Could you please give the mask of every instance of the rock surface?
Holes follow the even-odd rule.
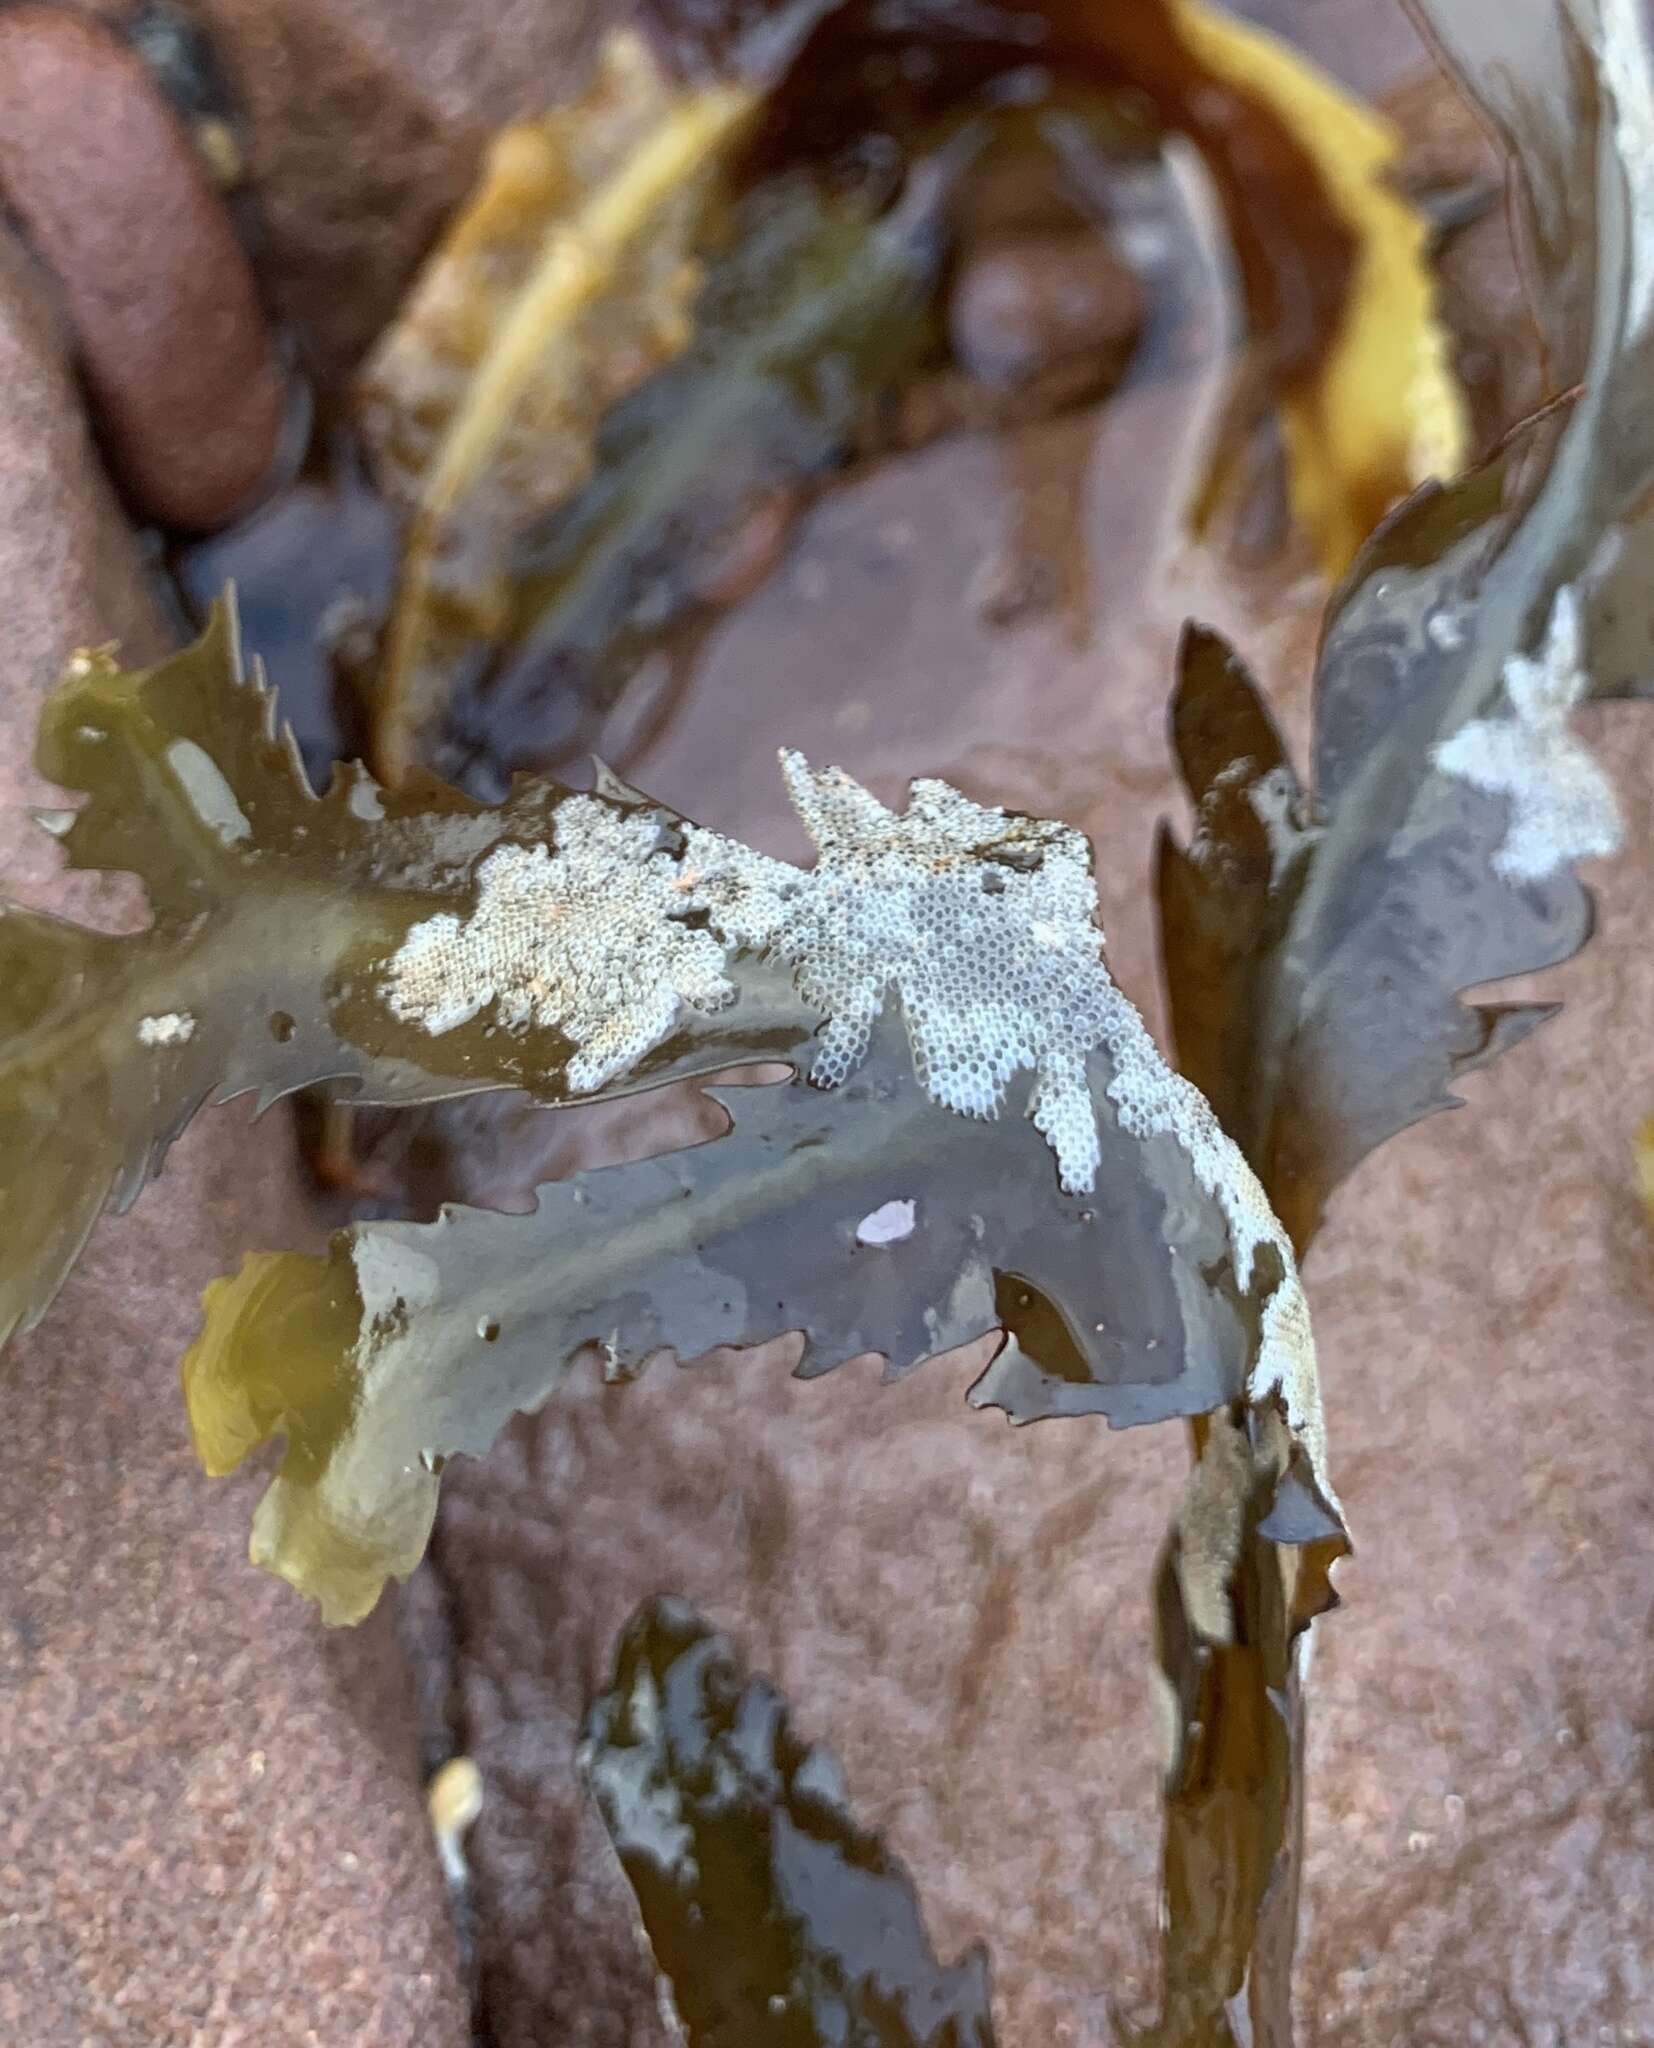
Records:
[[[24,5],[0,10],[0,199],[55,282],[110,462],[138,514],[167,526],[206,530],[224,521],[253,494],[276,457],[285,409],[285,383],[244,252],[183,126],[156,89],[139,58],[104,27],[58,6]]]
[[[976,253],[951,285],[948,326],[954,354],[963,368],[990,386],[1016,388],[1059,370],[1078,356],[1094,358],[1115,347],[1125,350],[1141,328],[1144,316],[1142,288],[1134,274],[1095,233],[1080,231],[1026,236]]]
[[[176,1371],[202,1285],[256,1235],[308,1242],[285,1125],[226,1110],[201,1121],[131,1217],[104,1225],[45,1322],[4,1355],[7,1462],[0,1523],[0,2039],[41,2048],[266,2048],[266,2044],[374,2043],[374,2048],[457,2048],[469,2038],[444,1898],[420,1796],[409,1687],[385,1620],[357,1637],[325,1637],[310,1613],[246,1565],[246,1526],[257,1482],[208,1485],[189,1448]],[[133,888],[53,875],[54,849],[24,807],[52,797],[27,768],[37,699],[75,644],[116,639],[138,660],[165,646],[136,549],[102,477],[49,311],[16,244],[0,242],[0,867],[9,893],[120,925],[139,913]]]
[[[615,11],[601,0],[502,0],[456,6],[453,0],[201,0],[196,12],[206,26],[248,130],[250,174],[265,238],[265,272],[278,301],[300,334],[305,360],[329,400],[392,313],[412,273],[476,174],[487,139],[497,125],[563,97],[589,46],[595,18]]]

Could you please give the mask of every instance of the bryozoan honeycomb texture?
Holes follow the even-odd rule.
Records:
[[[669,1033],[682,1003],[710,1011],[732,1002],[736,991],[724,973],[725,947],[708,932],[682,922],[690,906],[673,857],[660,851],[660,821],[655,814],[623,812],[593,797],[573,796],[556,813],[556,853],[540,846],[501,845],[477,869],[477,908],[463,920],[445,912],[415,925],[392,960],[381,993],[394,1014],[440,1036],[494,1005],[498,1023],[510,1031],[534,1026],[559,1028],[577,1048],[567,1071],[571,1089],[589,1093],[626,1072]]]

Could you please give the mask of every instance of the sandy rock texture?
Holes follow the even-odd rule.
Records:
[[[280,313],[293,324],[325,402],[385,323],[446,217],[470,187],[492,129],[563,95],[590,46],[596,20],[615,11],[602,0],[491,0],[485,5],[455,5],[452,0],[200,0],[196,15],[207,25],[226,79],[246,119],[250,178],[260,204],[262,275]]]
[[[24,5],[0,11],[0,200],[52,278],[98,418],[103,447],[132,504],[150,518],[185,529],[210,529],[247,502],[275,460],[286,404],[285,383],[245,254],[183,124],[159,93],[139,57],[108,29],[55,5]]]
[[[192,1459],[176,1366],[194,1327],[198,1289],[256,1234],[305,1237],[287,1130],[276,1116],[251,1131],[233,1110],[203,1119],[132,1217],[103,1227],[45,1322],[4,1356],[7,1465],[0,1519],[0,2039],[39,2048],[210,2048],[370,2042],[377,2048],[455,2048],[468,2038],[448,1917],[421,1801],[408,1686],[386,1618],[356,1637],[325,1637],[312,1616],[244,1562],[254,1482],[209,1486]],[[102,477],[46,300],[15,243],[0,238],[0,866],[8,892],[119,925],[139,910],[130,887],[53,877],[53,848],[24,807],[51,797],[27,769],[38,696],[75,645],[118,638],[136,660],[165,646],[134,542]]]

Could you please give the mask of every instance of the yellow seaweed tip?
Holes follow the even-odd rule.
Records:
[[[1330,202],[1356,238],[1356,262],[1340,326],[1316,374],[1283,396],[1281,410],[1293,517],[1312,540],[1324,574],[1336,580],[1348,570],[1360,545],[1391,506],[1431,477],[1449,478],[1464,466],[1469,439],[1465,399],[1451,364],[1449,338],[1437,315],[1435,283],[1428,261],[1428,223],[1386,182],[1402,147],[1399,132],[1280,40],[1196,0],[1177,0],[1176,21],[1185,45],[1198,62],[1274,112],[1312,159]]]

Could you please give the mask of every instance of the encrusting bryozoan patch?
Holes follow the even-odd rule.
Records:
[[[660,825],[654,813],[624,813],[593,797],[567,798],[556,814],[557,852],[538,846],[501,845],[479,866],[477,907],[465,920],[444,913],[415,925],[391,961],[382,994],[394,1014],[441,1036],[493,1005],[505,1028],[556,1027],[577,1048],[567,1070],[571,1088],[588,1093],[625,1072],[669,1033],[681,1002],[706,1011],[729,1004],[736,992],[723,971],[726,950],[711,934],[681,922],[689,904],[672,857],[659,852]]]
[[[859,1065],[889,991],[901,999],[919,1081],[934,1100],[963,1115],[994,1117],[1014,1073],[1032,1069],[1038,1077],[1030,1114],[1056,1154],[1064,1188],[1083,1192],[1094,1185],[1099,1154],[1084,1057],[1106,1035],[1112,983],[1102,969],[1088,841],[1073,828],[978,805],[939,780],[916,781],[905,814],[894,814],[840,769],[814,773],[796,753],[780,757],[790,797],[820,854],[808,875],[708,832],[689,833],[687,877],[717,930],[732,943],[776,953],[792,966],[800,994],[827,1019],[809,1077],[824,1088],[836,1085]]]
[[[781,756],[790,797],[819,852],[816,867],[804,871],[700,827],[686,827],[681,852],[663,842],[661,815],[571,796],[556,811],[556,848],[500,846],[479,866],[477,907],[463,920],[445,913],[416,925],[390,963],[383,996],[396,1015],[442,1034],[493,1006],[503,1027],[558,1026],[574,1044],[569,1086],[586,1093],[623,1073],[670,1032],[681,1001],[708,1010],[733,1000],[726,955],[737,948],[774,955],[790,966],[801,997],[825,1019],[809,1079],[825,1089],[840,1085],[865,1057],[873,1025],[892,994],[900,1001],[920,1084],[936,1103],[966,1116],[996,1117],[1017,1072],[1036,1076],[1028,1114],[1051,1146],[1065,1191],[1093,1189],[1101,1155],[1088,1060],[1100,1050],[1113,1066],[1106,1093],[1128,1135],[1172,1137],[1227,1221],[1236,1286],[1249,1293],[1261,1250],[1272,1251],[1279,1271],[1262,1309],[1259,1346],[1247,1392],[1255,1402],[1278,1401],[1327,1492],[1313,1336],[1291,1246],[1251,1169],[1194,1086],[1167,1066],[1140,1016],[1105,968],[1088,839],[1075,828],[979,804],[936,779],[914,782],[907,811],[895,814],[840,769],[814,771],[795,753]]]
[[[1254,1406],[1275,1399],[1303,1445],[1330,1507],[1338,1506],[1326,1474],[1325,1431],[1312,1326],[1293,1248],[1249,1162],[1223,1129],[1198,1087],[1168,1067],[1130,999],[1116,990],[1121,1015],[1106,1044],[1115,1072],[1106,1092],[1118,1110],[1122,1128],[1141,1139],[1160,1132],[1172,1136],[1189,1159],[1198,1183],[1221,1207],[1229,1229],[1231,1258],[1237,1287],[1250,1291],[1259,1250],[1272,1250],[1280,1262],[1280,1277],[1263,1306],[1257,1350],[1246,1391]]]
[[[1491,860],[1495,871],[1512,882],[1539,881],[1578,859],[1612,854],[1620,848],[1624,832],[1615,795],[1606,775],[1570,729],[1570,715],[1587,693],[1589,682],[1582,655],[1583,623],[1577,591],[1570,584],[1557,591],[1542,649],[1536,657],[1514,656],[1505,663],[1504,680],[1510,715],[1472,720],[1433,750],[1437,769],[1484,792],[1509,796],[1510,814],[1504,839]]]
[[[183,1044],[192,1037],[195,1027],[194,1015],[186,1012],[175,1012],[157,1015],[146,1015],[139,1020],[137,1035],[140,1042],[147,1046],[167,1046]]]

